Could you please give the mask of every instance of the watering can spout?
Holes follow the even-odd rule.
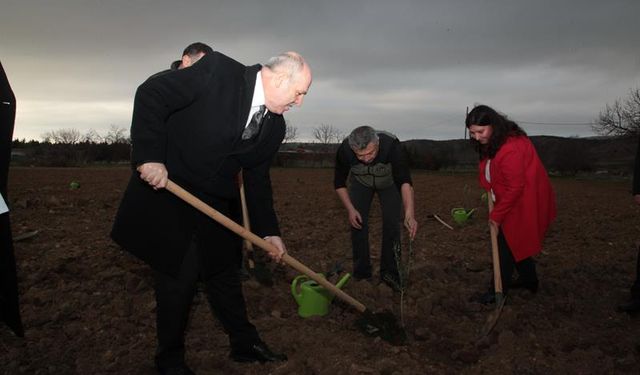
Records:
[[[347,282],[351,276],[351,274],[347,272],[338,282],[336,285],[336,288],[341,289]],[[329,301],[333,301],[333,299],[337,296],[334,294],[329,294],[328,292],[329,296]]]
[[[350,273],[346,273],[339,281],[336,285],[336,287],[340,289],[341,288],[344,286],[349,279],[351,275]]]

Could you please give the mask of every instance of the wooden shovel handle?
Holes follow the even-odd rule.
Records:
[[[165,188],[192,206],[228,229],[234,232],[254,245],[266,250],[277,251],[275,246],[254,234],[211,207],[169,179]],[[366,306],[349,295],[303,264],[292,257],[285,253],[282,258],[283,262],[312,279],[342,300],[351,305],[360,312],[363,313],[367,310]]]
[[[238,179],[240,190],[241,205],[243,221],[243,225],[246,230],[250,232],[250,221],[247,204],[244,186],[243,177],[243,173],[241,170],[238,175]],[[245,244],[245,248],[249,251],[253,251],[253,245],[248,239],[244,239]]]
[[[500,262],[499,256],[498,241],[498,232],[496,227],[490,224],[489,223],[491,237],[492,255],[493,265],[494,283],[495,293],[502,295],[503,289],[501,277]],[[490,191],[487,195],[489,213],[493,212],[493,202],[492,197]]]

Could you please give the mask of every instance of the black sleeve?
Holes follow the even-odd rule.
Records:
[[[246,196],[250,214],[249,216],[252,232],[261,237],[270,236],[280,236],[280,231],[276,214],[273,205],[273,194],[269,170],[273,159],[268,159],[256,167],[244,169],[243,174]]]
[[[334,171],[334,188],[336,189],[346,187],[346,181],[349,174],[350,168],[348,161],[348,157],[347,153],[352,151],[345,140],[343,143],[339,147],[336,153],[336,157]]]
[[[407,183],[412,184],[408,160],[405,148],[403,146],[397,138],[392,144],[392,149],[390,153],[392,167],[394,180],[396,186],[400,187],[402,184]]]
[[[203,72],[193,67],[152,77],[139,86],[135,94],[131,131],[132,149],[131,159],[133,166],[148,162],[165,162],[167,135],[166,122],[170,115],[192,103],[197,97],[207,81]]]

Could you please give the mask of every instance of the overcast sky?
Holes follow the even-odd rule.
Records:
[[[441,0],[375,0],[257,1],[229,0],[170,1],[164,0],[3,0],[0,9],[0,57],[17,98],[18,110],[13,138],[40,139],[43,133],[53,130],[75,128],[84,133],[91,129],[103,134],[113,125],[129,129],[135,88],[150,75],[166,68],[190,42],[201,41],[247,65],[264,62],[269,57],[285,50],[297,50],[307,59],[314,73],[314,82],[302,108],[296,108],[286,114],[287,120],[298,128],[299,139],[311,139],[312,129],[326,123],[347,133],[354,127],[366,124],[395,133],[402,139],[462,139],[466,108],[480,103],[490,105],[519,122],[530,135],[593,136],[589,125],[608,102],[627,96],[630,90],[640,86],[640,0]]]

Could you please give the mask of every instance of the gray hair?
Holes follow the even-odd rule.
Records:
[[[302,56],[294,52],[286,52],[270,58],[265,64],[266,67],[275,72],[284,71],[290,79],[294,78],[296,74],[302,71],[305,65],[305,61]]]
[[[371,143],[379,144],[379,139],[376,130],[369,126],[364,125],[356,128],[352,131],[348,137],[348,141],[351,148],[355,150],[363,150]]]

